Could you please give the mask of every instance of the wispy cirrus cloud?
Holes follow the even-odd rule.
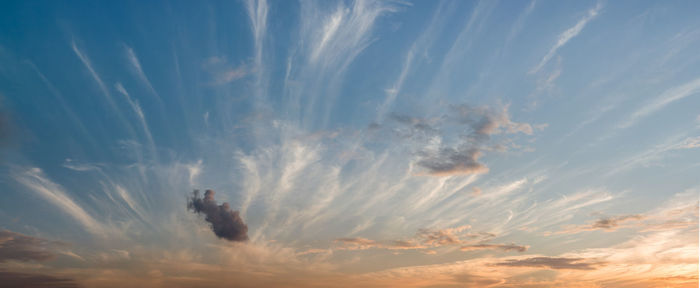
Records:
[[[141,63],[139,59],[133,49],[129,45],[124,45],[125,52],[130,65],[133,70],[136,74],[139,79],[148,89],[159,102],[162,103],[160,96],[154,88],[149,79],[143,70]]]
[[[592,20],[597,16],[598,16],[603,6],[601,2],[598,2],[595,7],[589,9],[585,16],[580,19],[574,26],[569,28],[560,34],[557,39],[555,45],[551,47],[549,51],[540,61],[537,65],[532,68],[529,72],[531,74],[537,73],[543,66],[549,62],[552,57],[556,54],[556,52],[568,42],[575,37],[581,32],[588,22]]]
[[[627,119],[618,125],[617,128],[627,128],[635,124],[642,119],[658,111],[674,102],[678,101],[690,96],[700,93],[700,78],[698,78],[667,90],[663,92],[663,93],[635,111],[627,117]]]
[[[300,13],[300,24],[297,45],[291,48],[291,52],[287,64],[287,74],[285,78],[285,92],[289,96],[285,107],[302,123],[301,127],[323,127],[327,125],[343,83],[343,77],[346,73],[348,68],[357,58],[374,40],[373,34],[377,20],[384,15],[397,11],[397,3],[358,0],[350,3],[338,2],[331,5],[326,5],[319,2],[301,2]]]
[[[135,135],[133,127],[127,121],[117,104],[117,103],[99,74],[95,70],[92,63],[87,54],[82,51],[78,46],[75,41],[71,41],[71,46],[73,51],[88,71],[95,82],[99,88],[112,111],[119,119],[122,125],[132,136]]]
[[[45,175],[41,169],[37,168],[29,168],[15,171],[11,174],[14,180],[22,184],[30,190],[50,203],[63,212],[70,216],[80,224],[87,231],[95,235],[104,235],[105,231],[103,225],[99,222],[72,199],[61,186],[53,182]]]
[[[144,134],[148,142],[151,153],[154,158],[156,155],[156,146],[150,129],[148,124],[144,113],[138,101],[139,100],[132,99],[128,92],[121,83],[117,82],[115,85],[116,90],[125,97],[125,98],[138,118],[140,124]]]
[[[256,69],[261,69],[262,64],[263,46],[267,30],[267,16],[269,8],[266,0],[247,0],[245,3],[251,25],[255,52],[254,56]]]
[[[406,53],[404,57],[401,69],[398,76],[391,86],[385,90],[386,95],[383,102],[377,109],[376,121],[380,122],[383,121],[386,115],[391,109],[393,104],[401,93],[407,80],[411,74],[421,62],[420,60],[426,60],[429,46],[433,45],[439,30],[443,28],[446,24],[446,20],[445,13],[450,13],[450,8],[455,3],[444,2],[440,2],[438,6],[433,13],[429,24],[413,43],[410,48]]]
[[[700,136],[698,137],[689,137],[684,140],[673,147],[673,149],[689,149],[700,148]]]
[[[237,66],[232,64],[224,57],[210,57],[203,62],[202,67],[210,76],[212,80],[207,84],[216,86],[220,85],[224,85],[245,77],[251,74],[252,70],[244,64],[238,65]]]

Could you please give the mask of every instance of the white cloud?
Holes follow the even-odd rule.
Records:
[[[678,101],[695,94],[700,93],[700,78],[698,78],[681,85],[667,90],[657,97],[630,115],[627,120],[620,124],[617,128],[626,128],[633,125],[642,119],[654,113],[668,105],[676,101]]]
[[[586,15],[582,18],[573,26],[563,32],[558,36],[557,41],[554,46],[550,48],[549,52],[544,56],[538,64],[529,71],[530,74],[537,73],[555,54],[555,53],[569,41],[575,37],[581,32],[588,22],[595,18],[599,13],[602,8],[602,4],[599,2],[594,8],[590,9]]]
[[[58,208],[62,211],[70,216],[83,226],[84,229],[93,234],[98,235],[103,235],[104,231],[101,224],[67,195],[63,188],[46,177],[40,168],[30,168],[23,171],[16,171],[12,174],[14,179],[28,188],[33,192]]]
[[[120,120],[123,124],[123,126],[132,136],[134,135],[133,128],[128,123],[113,98],[107,87],[104,83],[102,79],[93,67],[91,62],[87,55],[77,47],[75,41],[71,41],[71,46],[74,52],[78,57],[90,73],[90,74],[97,84],[100,90],[107,101],[110,107]]]
[[[156,148],[154,140],[149,127],[146,120],[144,113],[138,101],[131,98],[129,94],[121,83],[115,83],[115,89],[123,95],[137,116],[149,144],[151,150],[152,156],[156,157]]]
[[[158,100],[160,102],[162,102],[159,95],[153,87],[150,81],[143,70],[140,62],[137,56],[131,47],[124,45],[126,51],[127,57],[131,66],[136,73],[138,77],[149,90]]]

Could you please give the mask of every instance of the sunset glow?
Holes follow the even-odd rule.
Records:
[[[0,2],[0,287],[660,287],[698,287],[700,160],[700,1],[269,1],[29,1]]]

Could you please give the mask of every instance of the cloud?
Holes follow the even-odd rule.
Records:
[[[12,260],[19,261],[45,261],[53,259],[56,256],[52,249],[66,244],[61,242],[42,239],[6,230],[0,230],[0,263]]]
[[[204,194],[204,198],[200,198],[198,190],[194,190],[192,198],[188,200],[187,208],[198,214],[203,214],[206,216],[205,220],[211,224],[211,227],[217,237],[232,241],[248,241],[247,233],[248,228],[241,218],[238,211],[231,210],[228,203],[225,202],[218,206],[214,198],[215,192],[212,190],[206,190]]]
[[[124,126],[129,132],[132,136],[134,134],[131,126],[129,125],[114,99],[100,76],[93,67],[92,63],[86,54],[78,48],[77,44],[72,40],[71,46],[75,54],[76,54],[90,74],[98,86],[103,95],[107,101],[110,107],[124,125]]]
[[[294,255],[299,256],[309,255],[322,254],[331,254],[332,252],[332,250],[328,249],[321,249],[311,248],[313,249],[309,249],[302,251],[298,252]]]
[[[251,73],[251,69],[244,65],[235,66],[229,63],[226,57],[210,57],[202,64],[202,68],[208,73],[212,79],[209,85],[224,85],[247,76]]]
[[[671,147],[673,148],[670,149],[689,149],[700,148],[700,137],[696,137],[690,138],[691,137],[687,138],[681,142]]]
[[[381,121],[389,110],[403,89],[405,81],[413,71],[415,66],[421,65],[420,61],[427,59],[428,47],[434,42],[439,30],[444,27],[447,18],[444,14],[451,8],[444,2],[440,2],[435,10],[427,27],[421,33],[411,46],[404,56],[402,67],[398,76],[390,88],[385,89],[386,96],[383,102],[377,109],[377,121]]]
[[[142,82],[157,99],[160,102],[162,102],[161,98],[152,85],[142,68],[140,61],[135,53],[132,48],[127,45],[123,45],[126,52],[127,57],[132,68]]]
[[[539,267],[558,270],[561,269],[586,270],[594,270],[598,263],[587,262],[586,259],[580,258],[552,257],[531,257],[533,258],[517,259],[511,259],[498,263],[494,264],[499,266],[522,267]]]
[[[399,267],[362,275],[366,281],[380,287],[465,287],[459,276],[468,272],[469,276],[481,279],[492,279],[493,283],[504,283],[500,287],[687,287],[697,287],[698,256],[696,223],[693,229],[683,229],[638,235],[625,242],[607,247],[582,249],[575,252],[549,256],[537,255],[525,255],[518,257],[479,257],[457,262]],[[693,206],[697,209],[697,190],[681,196],[659,210],[663,215],[673,211],[683,214]],[[693,202],[681,207],[677,206],[685,202]],[[475,283],[474,287],[483,287]]]
[[[381,245],[376,241],[364,238],[339,238],[333,241],[341,245],[338,249],[345,250],[364,250],[381,247]]]
[[[312,6],[308,7],[304,3],[302,9],[302,16],[313,17],[304,19],[303,26],[307,25],[314,26],[304,33],[311,33],[311,45],[310,62],[325,65],[332,63],[345,62],[348,58],[353,58],[367,46],[371,40],[369,36],[378,17],[387,12],[394,12],[396,8],[385,3],[377,3],[369,1],[355,1],[350,8],[341,4],[331,15],[319,15],[316,7]]]
[[[412,239],[406,240],[398,240],[381,242],[365,238],[339,238],[334,241],[339,245],[336,249],[345,250],[358,250],[377,249],[400,250],[421,250],[426,251],[425,249],[457,245],[462,245],[461,251],[488,250],[494,250],[513,251],[524,252],[530,247],[512,244],[490,244],[486,243],[474,244],[479,238],[483,241],[495,237],[495,235],[490,233],[466,233],[471,229],[471,225],[464,225],[458,227],[438,230],[420,229]],[[432,250],[427,250],[424,254],[437,254]],[[466,241],[462,238],[470,238]]]
[[[533,134],[533,129],[531,125],[527,123],[523,123],[513,122],[510,118],[508,110],[510,106],[506,105],[499,109],[495,109],[487,107],[474,107],[466,104],[456,105],[451,107],[451,116],[461,123],[469,126],[475,134],[480,135],[487,136],[495,134],[508,133],[506,134],[523,133],[529,135]]]
[[[263,43],[266,32],[268,8],[267,1],[265,0],[247,0],[245,4],[246,6],[252,30],[255,46],[255,64],[258,69],[262,65]]]
[[[424,249],[428,248],[427,246],[411,241],[398,240],[390,241],[386,243],[381,243],[377,241],[359,237],[357,238],[339,238],[334,241],[336,244],[340,244],[336,248],[340,250],[358,250],[377,249],[400,250],[409,250]]]
[[[213,81],[217,84],[223,84],[228,83],[241,78],[247,75],[248,71],[243,67],[239,67],[235,68],[231,68],[224,70],[219,73],[215,75],[215,80]]]
[[[0,271],[0,281],[3,287],[13,287],[34,288],[45,287],[66,288],[81,287],[74,279],[59,277],[48,275],[29,273],[14,272],[4,271]]]
[[[96,220],[72,199],[67,194],[61,186],[55,183],[46,177],[41,169],[37,168],[31,168],[21,172],[13,171],[13,178],[18,182],[22,184],[73,218],[77,221],[89,232],[96,235],[104,234],[104,229],[100,223]]]
[[[511,244],[477,244],[475,245],[471,245],[463,246],[459,249],[462,251],[467,251],[488,250],[497,250],[510,251],[525,252],[530,246],[526,246]]]
[[[481,156],[481,152],[477,148],[457,149],[447,147],[441,149],[435,153],[425,152],[424,151],[422,159],[417,162],[417,164],[429,170],[429,174],[436,176],[448,176],[458,174],[479,174],[486,173],[490,170],[486,166],[478,162],[478,158]]]
[[[389,245],[383,246],[386,248],[390,250],[409,250],[420,249],[424,249],[428,248],[428,247],[412,241],[396,240],[395,241],[391,241]]]
[[[148,125],[146,119],[145,115],[138,101],[131,98],[129,94],[121,83],[117,82],[115,85],[115,89],[124,96],[138,118],[145,135],[150,146],[151,152],[155,155],[155,143],[152,134]]]
[[[626,128],[631,126],[641,119],[650,115],[670,104],[677,101],[700,92],[700,77],[684,84],[667,90],[658,97],[646,105],[642,107],[630,115],[627,120],[619,125],[618,128]]]
[[[613,230],[617,228],[622,222],[633,220],[638,220],[644,218],[640,215],[623,215],[625,216],[610,217],[606,217],[599,219],[592,224],[590,228],[598,229]]]
[[[454,276],[454,280],[460,284],[453,287],[492,287],[493,285],[500,284],[504,283],[506,281],[499,279],[491,279],[491,278],[468,274],[459,274]]]
[[[413,117],[405,115],[397,114],[392,114],[390,118],[403,126],[408,128],[395,131],[401,136],[407,138],[419,136],[430,136],[438,133],[440,131],[435,127],[437,119],[426,119],[418,117]]]
[[[308,1],[302,1],[300,7],[299,36],[294,40],[299,44],[291,48],[291,52],[288,58],[285,79],[285,92],[288,96],[285,105],[289,112],[296,114],[302,125],[308,127],[327,127],[345,81],[344,77],[350,66],[366,48],[370,46],[376,39],[373,35],[374,29],[378,21],[382,16],[396,11],[398,7],[395,2],[371,1],[360,0],[349,2],[343,1],[331,3]]]
[[[508,105],[495,109],[483,106],[477,107],[463,104],[452,106],[445,116],[434,118],[421,118],[395,114],[390,118],[400,126],[394,129],[402,138],[407,138],[419,142],[418,155],[417,165],[427,169],[427,174],[435,176],[466,175],[487,173],[489,170],[487,166],[479,162],[484,150],[504,150],[507,146],[498,143],[494,144],[490,141],[492,135],[503,134],[520,134],[533,135],[533,128],[530,124],[511,121],[508,111]],[[509,139],[505,143],[515,147]]]
[[[417,236],[421,241],[427,245],[432,246],[442,246],[447,245],[460,244],[464,242],[460,238],[458,233],[461,233],[471,228],[470,224],[458,227],[446,229],[434,230],[424,229],[420,229]]]
[[[689,192],[676,194],[669,202],[654,210],[641,214],[633,214],[603,217],[585,225],[567,225],[563,230],[553,233],[546,232],[545,235],[558,234],[574,234],[586,231],[602,230],[610,232],[622,228],[631,228],[641,232],[681,230],[698,226],[698,205],[697,198],[692,198],[692,188]]]
[[[636,221],[640,220],[644,218],[644,216],[637,214],[631,215],[625,215],[605,217],[598,219],[590,224],[575,226],[570,226],[570,228],[554,233],[557,234],[574,234],[586,231],[603,230],[610,231],[614,231],[621,227],[623,223],[632,221]]]
[[[71,46],[74,52],[78,57],[84,65],[86,69],[90,72],[90,74],[98,85],[100,89],[103,93],[112,107],[116,110],[116,105],[103,81],[99,75],[94,69],[90,60],[84,52],[79,49],[74,41],[72,41]]]
[[[531,69],[529,73],[533,74],[537,72],[554,56],[558,49],[565,45],[570,40],[575,37],[582,31],[586,24],[597,16],[602,8],[602,4],[599,2],[594,8],[590,9],[586,15],[582,18],[572,27],[566,30],[560,34],[555,44],[536,66]]]

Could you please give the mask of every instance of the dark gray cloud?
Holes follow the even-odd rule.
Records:
[[[211,224],[211,228],[218,237],[231,241],[244,241],[248,240],[247,232],[248,228],[241,218],[238,211],[231,210],[228,203],[225,202],[218,206],[214,198],[215,192],[212,190],[206,190],[204,194],[204,198],[200,198],[199,190],[195,190],[192,197],[188,199],[188,210],[191,210],[198,214],[205,214],[205,220]]]
[[[37,238],[22,234],[6,230],[0,230],[0,263],[12,260],[17,261],[46,261],[51,259],[56,255],[53,251],[56,247],[65,245],[64,243]]]
[[[547,257],[532,257],[534,258],[519,259],[507,260],[503,262],[495,264],[499,266],[524,267],[539,267],[553,269],[562,269],[585,270],[594,270],[597,263],[588,262],[583,258]]]
[[[58,288],[69,288],[82,287],[72,279],[47,275],[40,274],[0,271],[0,286],[10,288],[43,288],[47,287]]]

